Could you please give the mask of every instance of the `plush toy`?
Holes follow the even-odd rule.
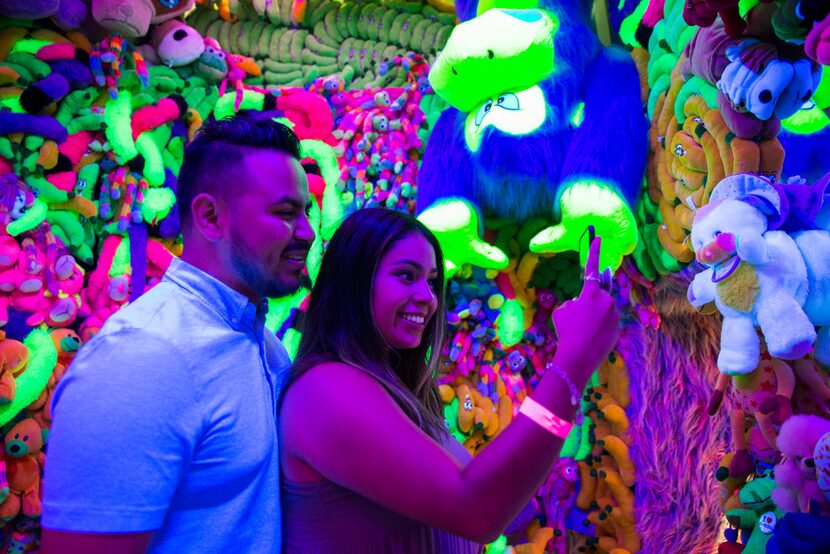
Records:
[[[818,63],[826,66],[830,64],[830,15],[828,15],[811,29],[806,38],[805,43],[805,51],[809,57]]]
[[[91,11],[93,19],[104,28],[128,38],[135,38],[145,36],[148,32],[150,25],[162,23],[173,18],[183,15],[194,6],[195,0],[91,0]]]
[[[830,12],[830,6],[822,0],[778,0],[779,8],[772,14],[771,23],[777,37],[783,41],[795,44],[804,44],[805,38],[816,23],[822,21]]]
[[[118,235],[109,235],[104,240],[97,266],[89,275],[86,286],[81,293],[82,303],[79,313],[85,319],[79,328],[79,334],[84,342],[88,342],[100,328],[108,317],[117,311],[127,301],[129,294],[129,278],[122,270],[113,268],[119,249],[122,244],[123,238]],[[111,275],[112,270],[115,274]]]
[[[480,212],[522,222],[535,216],[560,222],[528,240],[533,252],[558,252],[569,250],[587,251],[587,240],[578,245],[587,225],[593,225],[604,240],[600,263],[605,268],[616,267],[637,242],[637,232],[631,208],[639,191],[646,158],[646,126],[641,107],[639,77],[632,60],[622,49],[603,49],[586,24],[580,3],[570,0],[544,0],[533,10],[500,9],[499,1],[479,5],[480,16],[470,19],[477,3],[457,2],[460,24],[456,27],[428,76],[434,91],[451,105],[437,120],[425,150],[419,178],[419,218],[437,235],[451,268],[470,262],[488,268],[505,268],[508,255],[479,238]]]
[[[830,502],[830,431],[821,437],[816,444],[813,455],[816,471],[817,483],[820,490],[824,495],[828,502]]]
[[[814,457],[815,448],[822,436],[830,431],[830,421],[821,417],[808,415],[795,415],[786,421],[781,427],[777,445],[783,457],[781,462],[774,469],[776,487],[772,494],[773,499],[778,507],[785,512],[809,512],[809,503],[814,502],[823,515],[830,515],[830,499],[826,498],[819,487],[817,479],[817,472]]]
[[[28,350],[24,344],[16,340],[10,339],[4,337],[0,342],[0,404],[6,404],[11,402],[14,398],[16,390],[15,380],[15,376],[21,373],[26,367],[29,355]]]
[[[758,364],[760,350],[755,325],[761,326],[770,355],[784,359],[796,359],[805,355],[817,340],[815,326],[830,323],[830,300],[827,296],[830,274],[825,261],[830,250],[830,233],[823,230],[809,230],[791,234],[774,229],[782,223],[786,200],[771,183],[760,177],[742,174],[729,177],[715,187],[708,205],[698,210],[695,216],[691,237],[698,261],[709,268],[696,275],[688,290],[689,301],[698,308],[713,300],[724,317],[718,366],[723,373],[741,374],[751,372]],[[816,359],[827,363],[827,330],[823,329],[816,347]]]
[[[775,466],[775,477],[776,487],[772,494],[775,504],[785,512],[809,512],[811,502],[816,504],[816,508],[824,515],[830,515],[830,501],[824,495],[818,485],[816,466],[814,458],[815,448],[822,436],[830,431],[830,421],[820,417],[808,415],[796,415],[787,420],[781,427],[781,431],[778,437],[778,447],[783,457],[780,463]]]
[[[722,107],[725,99],[733,106],[749,112],[762,121],[772,118],[784,119],[796,113],[812,96],[819,84],[821,74],[820,67],[808,59],[804,58],[792,62],[779,58],[775,49],[754,39],[746,39],[726,49],[727,58],[730,62],[725,68],[717,85],[723,95],[719,103]]]
[[[749,538],[745,542],[742,552],[746,554],[764,554],[766,550],[766,545],[776,525],[778,519],[782,517],[783,510],[776,507],[772,500],[776,489],[776,483],[771,476],[754,479],[742,487],[738,495],[741,505],[726,512],[726,519],[733,525],[749,534]]]
[[[45,387],[37,399],[26,407],[27,415],[37,421],[41,428],[47,430],[51,427],[52,417],[51,407],[54,389],[62,377],[81,345],[80,336],[70,329],[63,328],[51,330],[50,335],[57,351],[58,361],[53,370]]]
[[[766,554],[788,554],[796,552],[807,554],[820,554],[830,551],[830,535],[827,531],[829,519],[817,513],[787,513],[778,521],[773,534],[767,544]]]
[[[0,0],[0,14],[10,18],[26,20],[33,20],[52,17],[59,26],[64,29],[75,29],[83,23],[87,16],[87,6],[82,0],[34,0],[30,1],[10,0]]]
[[[791,366],[782,360],[774,359],[766,352],[762,352],[760,363],[757,368],[747,374],[730,376],[721,372],[708,407],[708,413],[714,416],[722,400],[729,380],[733,382],[733,393],[730,397],[729,414],[732,433],[732,448],[734,457],[730,465],[730,477],[745,479],[754,472],[762,473],[764,468],[769,469],[777,460],[775,445],[777,437],[777,429],[793,413],[791,401],[795,384],[795,376]],[[753,418],[757,424],[747,430],[746,425],[747,415]]]
[[[43,447],[45,443],[41,428],[34,419],[26,418],[14,425],[5,435],[3,457],[6,463],[6,473],[9,484],[10,494],[0,506],[0,521],[8,521],[21,513],[26,516],[37,516],[41,515],[40,482],[44,459]]]
[[[167,66],[174,67],[186,65],[200,58],[205,50],[205,41],[195,29],[176,19],[170,19],[153,28],[150,35],[151,43],[160,61]]]
[[[702,27],[707,27],[712,25],[718,15],[723,22],[728,35],[734,37],[740,36],[746,27],[746,22],[741,18],[738,7],[738,0],[688,0],[685,4],[683,15],[684,20],[690,25],[696,25]]]
[[[197,74],[209,82],[218,83],[226,78],[229,70],[229,62],[227,58],[227,53],[214,41],[205,41],[204,50],[197,60],[194,64],[194,68]]]
[[[579,478],[578,464],[575,460],[568,458],[560,458],[543,487],[544,492],[543,497],[547,499],[546,512],[548,519],[548,526],[553,529],[553,550],[554,554],[563,554],[567,553],[566,527],[565,518],[576,501],[576,484]]]

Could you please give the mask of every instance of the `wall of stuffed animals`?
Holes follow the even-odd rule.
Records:
[[[38,550],[42,466],[48,457],[51,393],[76,354],[112,314],[153,286],[182,247],[174,194],[184,147],[204,121],[247,110],[267,112],[291,125],[302,141],[318,237],[308,263],[312,280],[326,243],[344,215],[368,206],[383,206],[416,214],[439,237],[449,270],[447,334],[439,383],[448,427],[473,455],[508,426],[558,346],[550,312],[579,291],[589,224],[604,238],[601,263],[624,319],[621,340],[582,396],[583,424],[575,427],[537,497],[486,553],[696,553],[829,552],[830,514],[830,206],[822,205],[830,190],[830,2],[823,0],[251,0],[0,0],[0,440],[0,548],[11,553]],[[307,288],[288,298],[272,300],[268,323],[292,353],[297,347]]]

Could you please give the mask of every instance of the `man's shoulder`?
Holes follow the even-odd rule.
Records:
[[[166,351],[175,340],[178,325],[185,311],[195,311],[196,307],[186,300],[181,298],[181,293],[176,286],[166,282],[161,282],[133,302],[118,310],[109,317],[99,331],[85,347],[81,349],[81,354],[85,350],[91,351],[103,348],[111,348],[115,342],[120,349],[137,350],[147,355],[152,354],[155,344],[160,351]]]

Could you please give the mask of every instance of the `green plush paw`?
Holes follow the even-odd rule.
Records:
[[[472,264],[488,269],[502,269],[508,265],[507,255],[499,249],[483,241],[479,235],[479,223],[477,211],[469,202],[456,198],[441,201],[421,214],[418,219],[435,234],[441,246],[445,260],[446,277],[451,277],[463,264]]]
[[[623,198],[606,184],[596,181],[581,181],[571,184],[560,196],[561,222],[542,231],[530,241],[530,251],[537,253],[556,253],[571,250],[579,252],[582,266],[587,258],[588,242],[586,230],[589,225],[593,226],[598,236],[602,237],[602,246],[600,256],[600,269],[608,269],[615,270],[621,265],[623,256],[633,252],[638,240],[637,228],[633,212]]]

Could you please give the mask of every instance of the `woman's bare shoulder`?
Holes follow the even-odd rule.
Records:
[[[286,400],[292,395],[300,395],[304,398],[325,394],[330,391],[338,395],[343,395],[344,387],[351,387],[345,390],[352,391],[357,387],[363,390],[367,388],[384,390],[379,382],[370,375],[368,371],[354,365],[338,361],[325,361],[313,366],[308,369],[293,382],[285,394]]]

